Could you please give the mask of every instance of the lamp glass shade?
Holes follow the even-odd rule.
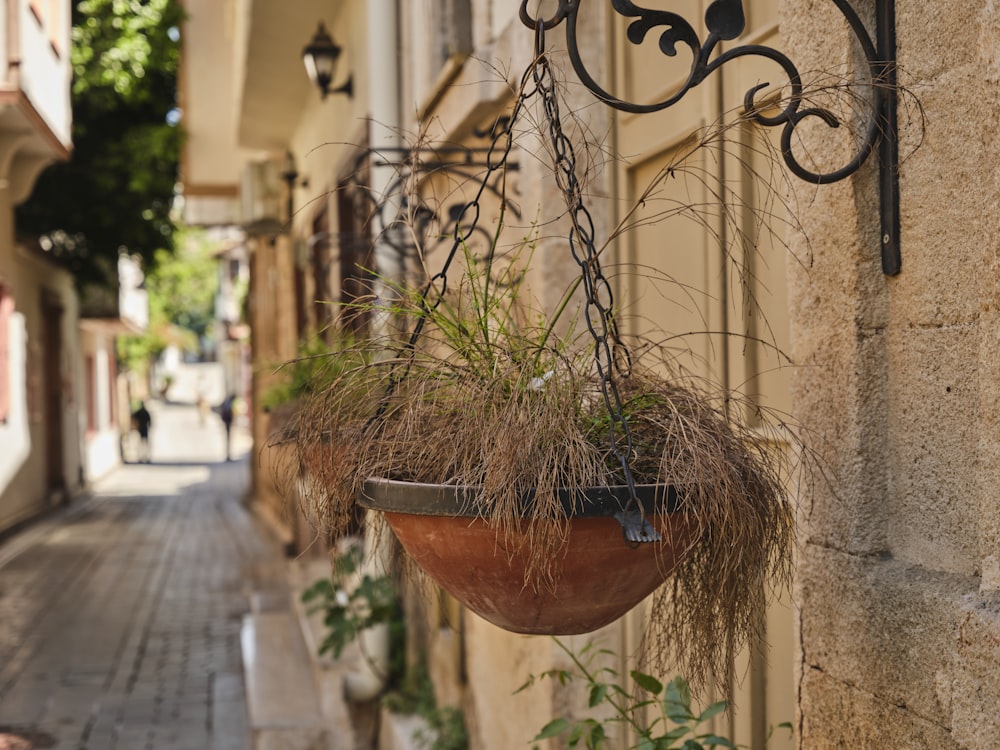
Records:
[[[306,71],[311,81],[318,85],[325,96],[333,77],[336,62],[341,52],[341,48],[335,43],[326,30],[324,24],[320,22],[318,30],[310,42],[303,50],[303,59]]]

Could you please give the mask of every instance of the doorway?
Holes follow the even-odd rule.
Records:
[[[63,345],[62,326],[64,310],[60,302],[51,295],[44,294],[41,303],[41,324],[42,376],[42,422],[44,430],[46,488],[50,496],[64,494],[67,486],[65,477],[64,452],[62,349]]]

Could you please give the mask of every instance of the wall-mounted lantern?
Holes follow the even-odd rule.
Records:
[[[345,83],[335,88],[331,88],[337,61],[342,51],[341,47],[334,42],[323,22],[320,22],[316,33],[302,52],[304,64],[310,80],[320,89],[321,96],[324,100],[328,93],[345,93],[350,99],[353,95],[353,77],[349,73]]]
[[[291,222],[294,212],[294,189],[299,175],[294,157],[290,150],[286,152],[281,178],[287,184],[287,221]]]

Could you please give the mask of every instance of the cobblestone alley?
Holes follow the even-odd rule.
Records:
[[[223,427],[215,414],[200,419],[195,407],[152,404],[152,464],[127,464],[95,484],[92,495],[0,542],[0,750],[55,748],[98,750],[223,750],[247,748],[246,699],[240,659],[240,627],[251,588],[282,587],[282,555],[278,546],[248,513],[242,502],[248,486],[248,438],[234,429],[234,461],[226,462]]]

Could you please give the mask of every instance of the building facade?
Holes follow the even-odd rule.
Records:
[[[78,421],[83,393],[79,388],[80,357],[77,300],[72,277],[37,248],[17,243],[13,208],[29,196],[39,172],[52,161],[67,158],[71,149],[69,84],[71,73],[69,61],[70,25],[69,4],[11,0],[0,4],[0,16],[6,20],[0,32],[0,446],[0,531],[18,524],[62,502],[80,483],[82,475],[82,426]]]
[[[637,340],[655,331],[685,369],[742,394],[747,420],[769,412],[788,428],[787,447],[802,445],[804,470],[792,483],[800,540],[793,597],[773,602],[761,641],[733,664],[735,711],[716,720],[716,729],[751,747],[992,747],[1000,733],[993,710],[998,691],[997,509],[990,493],[995,468],[996,159],[993,138],[981,124],[996,107],[998,14],[990,2],[969,2],[955,10],[898,3],[902,273],[890,278],[879,269],[878,174],[871,162],[845,181],[820,187],[788,177],[777,151],[780,137],[739,114],[746,92],[771,81],[753,101],[765,115],[788,95],[773,58],[746,56],[717,69],[673,107],[653,115],[624,113],[605,107],[568,72],[561,88],[569,128],[593,146],[577,155],[598,237],[604,238],[626,334]],[[400,209],[393,181],[419,147],[480,155],[496,117],[510,111],[521,74],[533,58],[533,34],[521,24],[515,0],[333,1],[230,0],[222,4],[188,0],[188,69],[225,70],[222,84],[186,77],[191,133],[185,183],[191,210],[244,225],[251,267],[250,313],[256,403],[277,364],[294,356],[299,342],[337,321],[332,303],[351,298],[363,262],[398,279],[419,271],[353,198],[359,185],[373,203]],[[564,664],[561,650],[545,639],[510,635],[464,611],[447,596],[409,594],[412,654],[427,659],[438,702],[463,708],[474,748],[522,747],[556,713],[585,710],[586,698],[555,686],[546,693],[514,693],[527,677]],[[853,105],[871,97],[844,82],[867,73],[858,46],[834,3],[754,0],[745,5],[746,28],[722,49],[748,43],[780,48],[795,62],[810,97]],[[592,75],[606,89],[641,105],[669,99],[689,73],[654,31],[639,45],[628,41],[628,22],[605,3],[581,11],[580,46]],[[525,229],[541,227],[530,284],[541,303],[551,306],[576,272],[558,221],[560,192],[544,157],[545,117],[534,110],[516,133],[511,184]],[[304,76],[300,54],[320,23],[342,47],[330,87],[352,82],[352,92],[321,95]],[[818,163],[849,153],[857,116],[848,112],[836,138],[814,117],[792,145]],[[641,607],[598,635],[620,658],[619,671],[638,646],[644,614]],[[313,540],[280,510],[287,499],[257,470],[258,502],[268,506],[293,547]],[[408,175],[436,199],[437,221],[470,196],[449,177]],[[670,5],[699,29],[719,4],[693,0]],[[255,408],[255,441],[266,443],[270,418]],[[767,734],[782,721],[794,724],[794,740]],[[874,24],[875,2],[858,2],[863,21]],[[566,50],[559,28],[545,40],[550,49]],[[223,85],[233,96],[196,86]]]
[[[65,502],[122,461],[121,437],[129,431],[129,389],[117,366],[116,335],[144,330],[148,314],[141,270],[133,259],[122,256],[106,287],[80,288],[66,266],[54,257],[46,240],[20,237],[13,208],[29,198],[38,176],[50,163],[70,158],[71,144],[70,61],[71,3],[11,0],[0,7],[5,24],[0,32],[0,237],[0,446],[0,531],[7,530]]]

